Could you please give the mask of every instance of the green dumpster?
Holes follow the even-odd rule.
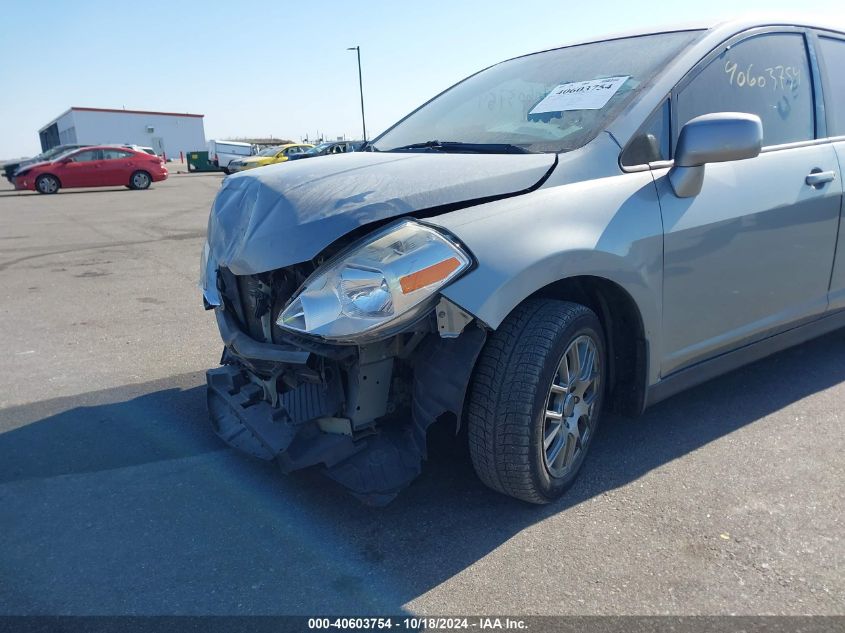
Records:
[[[189,172],[198,172],[219,171],[218,167],[209,161],[208,151],[198,151],[194,152],[188,152],[187,157],[187,167]]]

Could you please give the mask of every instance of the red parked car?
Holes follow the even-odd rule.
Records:
[[[108,146],[93,146],[71,151],[62,155],[51,161],[34,164],[23,169],[15,175],[15,189],[34,190],[44,194],[54,194],[61,188],[115,186],[125,186],[132,189],[147,189],[151,183],[164,180],[169,176],[164,162],[159,158],[140,151],[127,148]]]

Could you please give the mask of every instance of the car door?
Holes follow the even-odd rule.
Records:
[[[57,170],[57,174],[63,187],[83,187],[96,186],[98,179],[99,169],[97,164],[101,157],[101,152],[97,149],[87,149],[78,152],[69,156],[62,162]]]
[[[102,151],[102,160],[99,164],[100,176],[102,185],[116,186],[121,185],[128,185],[131,174],[134,168],[133,161],[137,156],[131,152],[119,149],[106,149]]]
[[[706,165],[702,191],[690,199],[676,196],[665,174],[656,179],[664,225],[663,349],[662,376],[816,317],[825,311],[839,219],[838,164],[833,146],[815,142],[817,116],[805,33],[799,29],[779,29],[745,34],[713,52],[681,82],[672,95],[673,137],[686,121],[703,114],[722,111],[745,112],[760,116],[763,126],[763,152],[754,159]]]
[[[845,75],[842,71],[845,66],[845,35],[830,33],[820,33],[816,41],[821,65],[827,129],[827,136],[832,139],[832,144],[837,156],[841,174],[845,166]],[[829,298],[829,310],[845,309],[845,233],[841,220],[833,272],[831,278]],[[842,177],[839,181],[840,192],[845,188]],[[841,214],[845,214],[845,203],[840,207]]]

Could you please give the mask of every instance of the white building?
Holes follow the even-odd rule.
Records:
[[[154,148],[160,156],[163,152],[169,158],[178,158],[180,151],[186,154],[191,151],[204,150],[206,145],[202,114],[195,114],[81,107],[72,107],[39,130],[42,151],[61,144],[134,144]]]

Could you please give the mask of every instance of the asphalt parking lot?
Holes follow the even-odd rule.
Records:
[[[203,370],[218,363],[221,348],[211,314],[203,311],[196,281],[208,210],[221,175],[177,175],[145,192],[116,189],[63,191],[53,196],[13,192],[4,181],[0,189],[0,324],[5,361],[0,368],[0,614],[363,614],[408,612],[426,614],[845,614],[845,432],[845,330],[757,363],[662,403],[639,420],[605,419],[579,482],[559,504],[536,508],[493,493],[477,482],[466,455],[442,445],[416,483],[385,509],[366,508],[314,472],[282,477],[273,465],[248,458],[222,445],[206,422]]]

